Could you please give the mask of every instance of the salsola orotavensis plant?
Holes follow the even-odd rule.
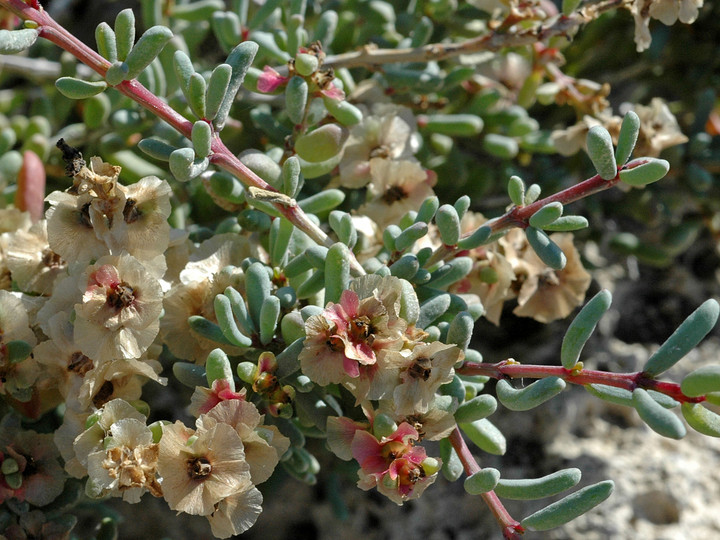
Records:
[[[571,234],[588,226],[586,217],[566,213],[566,205],[619,185],[629,196],[669,173],[660,151],[688,141],[664,100],[627,107],[619,117],[608,106],[609,86],[564,74],[562,50],[607,12],[629,11],[634,19],[637,51],[651,47],[650,21],[692,23],[703,0],[564,1],[560,7],[548,1],[323,2],[142,0],[140,16],[128,8],[94,28],[95,49],[58,24],[37,0],[1,0],[0,51],[9,70],[37,77],[37,92],[4,103],[0,134],[2,186],[15,203],[0,209],[0,386],[5,414],[0,425],[0,532],[7,538],[73,538],[74,504],[116,496],[136,505],[145,497],[162,497],[172,510],[206,517],[216,538],[228,538],[252,527],[262,510],[260,486],[279,466],[298,481],[315,483],[320,463],[304,444],[308,438],[323,439],[328,452],[355,465],[360,489],[376,490],[398,505],[419,497],[442,474],[487,504],[507,539],[561,525],[601,504],[613,491],[612,479],[580,487],[580,469],[563,469],[542,478],[506,479],[499,470],[481,466],[482,452],[504,454],[507,441],[489,418],[499,404],[515,412],[535,408],[575,383],[599,398],[630,407],[658,434],[679,440],[689,427],[709,436],[720,436],[720,418],[706,406],[720,404],[720,366],[701,367],[676,383],[661,378],[710,332],[719,316],[718,302],[708,299],[687,318],[635,374],[585,369],[581,351],[612,300],[606,288],[585,301],[590,281]],[[481,317],[499,325],[504,306],[514,306],[513,315],[548,322],[572,315],[555,366],[514,361],[482,361],[482,336],[473,342],[474,323]],[[519,166],[555,153],[571,156],[584,147],[596,172],[581,182],[575,176],[544,197],[539,183],[525,183]],[[492,219],[476,211],[483,197],[484,166],[467,169],[469,148],[479,163],[502,163],[507,194]],[[169,377],[192,389],[185,406],[193,421],[153,416],[153,400],[143,401],[143,384],[161,385],[165,401],[186,399]],[[576,113],[577,123],[552,132],[543,130],[527,109],[533,104],[565,106]],[[549,497],[570,492],[530,516],[510,516],[502,499]],[[99,521],[98,539],[117,535],[114,521]],[[693,158],[695,186],[708,179],[701,162]],[[59,61],[49,41],[66,51]]]

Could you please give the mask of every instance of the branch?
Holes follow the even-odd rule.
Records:
[[[82,62],[104,77],[111,63],[81,42],[53,19],[40,7],[36,10],[20,0],[0,0],[0,6],[9,9],[23,19],[34,21],[39,25],[38,30],[40,36],[45,38],[72,54]],[[191,138],[192,123],[186,119],[161,99],[156,96],[136,80],[128,80],[118,84],[115,88],[172,126],[187,138]],[[239,178],[246,187],[255,187],[268,191],[278,191],[244,165],[223,143],[217,136],[213,138],[211,161]],[[277,210],[299,229],[319,244],[330,247],[333,243],[326,233],[311,221],[298,205],[289,206],[278,203],[273,203]],[[362,267],[350,252],[352,272],[359,276],[365,273]]]
[[[407,63],[436,61],[481,51],[496,51],[503,48],[530,45],[560,35],[567,35],[583,24],[588,22],[600,14],[623,5],[626,0],[603,0],[572,13],[568,16],[562,15],[552,18],[550,22],[522,30],[511,32],[502,31],[508,28],[505,24],[501,24],[498,30],[492,30],[488,34],[457,43],[437,43],[415,48],[395,49],[378,49],[367,45],[358,51],[327,56],[323,62],[323,66],[333,68],[362,66],[372,69],[384,64],[393,63]]]
[[[524,532],[524,530],[520,523],[511,516],[493,490],[485,493],[481,494],[481,496],[502,528],[504,537],[509,540],[518,540]],[[477,473],[481,470],[466,444],[458,427],[456,427],[450,435],[449,439],[461,461],[465,470],[467,476]]]
[[[581,385],[598,384],[622,388],[632,392],[637,388],[652,390],[662,393],[680,402],[697,403],[707,400],[705,396],[695,397],[689,397],[683,394],[679,384],[656,380],[648,376],[643,372],[619,373],[582,369],[568,369],[561,366],[554,366],[521,364],[513,360],[506,360],[493,364],[485,363],[467,362],[460,368],[455,371],[461,375],[485,375],[496,379],[521,378],[533,378],[538,379],[550,377],[558,377],[569,383]]]

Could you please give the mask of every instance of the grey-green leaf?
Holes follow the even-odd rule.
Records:
[[[105,81],[98,81],[92,82],[79,79],[72,77],[61,77],[55,83],[56,87],[61,94],[71,99],[85,99],[101,93],[109,86]]]
[[[608,180],[615,178],[618,172],[613,146],[612,139],[608,131],[602,126],[598,125],[591,128],[588,132],[586,140],[588,153],[595,168],[598,173],[603,179]]]
[[[507,408],[514,411],[522,411],[529,410],[536,407],[555,396],[564,390],[566,384],[564,380],[557,377],[549,377],[537,381],[520,390],[515,389],[507,380],[499,380],[496,387],[496,393],[499,401]]]
[[[671,411],[665,408],[652,398],[648,392],[641,388],[636,388],[633,392],[633,404],[644,422],[652,429],[661,435],[669,438],[680,439],[686,435],[686,428],[680,419]]]
[[[608,498],[614,489],[614,481],[608,480],[585,487],[538,511],[522,520],[521,525],[529,530],[542,531],[552,529],[568,522],[587,512]]]
[[[540,259],[548,266],[556,270],[563,270],[567,261],[566,257],[560,248],[550,239],[548,235],[541,230],[533,227],[528,227],[525,231],[528,242]]]
[[[640,128],[640,120],[637,114],[633,111],[629,111],[624,117],[621,126],[615,155],[617,164],[621,166],[625,164],[630,157],[636,144]]]
[[[501,479],[495,488],[495,493],[500,497],[515,500],[533,500],[543,498],[550,497],[577,485],[581,478],[581,473],[580,469],[574,468],[568,468],[547,475],[539,478],[529,479]]]
[[[662,373],[671,367],[697,345],[714,327],[720,313],[720,306],[716,300],[710,298],[688,316],[675,331],[648,360],[643,370],[647,375],[654,377]]]
[[[579,359],[582,349],[592,333],[600,319],[611,305],[612,297],[611,293],[607,290],[603,289],[592,298],[582,309],[571,323],[564,337],[561,348],[561,364],[567,369],[572,369]]]
[[[702,396],[712,392],[720,391],[720,365],[708,365],[699,368],[687,375],[681,382],[681,389],[684,394],[689,397],[693,397]]]
[[[33,45],[39,35],[36,29],[4,30],[0,30],[0,54],[15,54],[23,51]]]

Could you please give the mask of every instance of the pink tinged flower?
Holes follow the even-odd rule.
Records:
[[[403,423],[389,436],[378,440],[368,432],[359,430],[354,435],[351,447],[353,456],[360,465],[358,487],[367,490],[375,487],[394,502],[400,505],[407,500],[417,498],[427,486],[434,482],[437,475],[438,461],[428,459],[424,448],[414,444],[418,439],[418,432],[407,423]],[[424,465],[432,461],[433,467],[426,470]]]
[[[323,314],[308,317],[305,325],[306,337],[299,359],[303,373],[313,381],[323,386],[340,383],[352,373],[358,362],[349,361],[344,354],[345,346],[341,337],[336,334],[337,325],[328,321]]]
[[[240,392],[235,392],[230,386],[229,380],[221,379],[216,379],[212,384],[212,388],[200,387],[196,387],[191,399],[191,404],[188,411],[195,417],[208,412],[221,402],[229,400],[236,400],[245,401],[247,392],[246,388],[241,388]]]
[[[396,387],[393,394],[397,414],[409,415],[428,412],[430,405],[435,398],[435,393],[440,386],[451,381],[454,374],[453,366],[465,356],[457,346],[444,344],[440,342],[418,344],[414,347],[410,356],[406,357],[399,353],[388,354],[388,362],[405,367],[400,375],[401,384]]]
[[[164,426],[160,446],[158,465],[158,471],[162,477],[162,486],[164,497],[171,509],[191,514],[208,516],[216,511],[216,505],[226,498],[248,490],[251,485],[251,479],[242,441],[236,431],[227,424],[219,423],[206,430],[200,429],[196,432],[186,427],[179,421],[172,425]]]
[[[76,304],[75,340],[83,353],[97,362],[103,362],[118,358],[125,359],[139,358],[149,347],[159,332],[159,317],[162,310],[162,291],[159,282],[132,256],[125,254],[118,257],[114,256],[103,257],[85,272],[86,279],[80,285],[83,292],[82,303]]]
[[[345,94],[343,90],[338,87],[333,83],[329,83],[325,88],[321,89],[320,93],[324,96],[338,101],[345,99]]]
[[[63,491],[65,476],[59,461],[60,455],[58,450],[53,443],[53,438],[51,434],[39,434],[34,431],[23,431],[6,426],[2,426],[3,435],[0,439],[0,458],[5,459],[13,459],[18,466],[18,472],[22,478],[21,486],[13,490],[12,496],[21,501],[25,501],[36,506],[43,506],[49,504]],[[0,486],[0,496],[4,490]]]
[[[335,455],[346,461],[353,459],[352,444],[356,432],[360,431],[364,431],[369,428],[369,424],[365,422],[357,422],[345,417],[338,417],[330,416],[327,420],[327,443],[330,449]]]
[[[252,482],[257,485],[269,479],[283,455],[288,449],[290,445],[289,439],[280,433],[276,427],[271,425],[263,425],[264,416],[260,414],[254,404],[244,401],[235,400],[222,402],[197,420],[198,429],[208,429],[217,423],[223,423],[232,426],[241,438],[244,446],[246,460],[249,466]]]
[[[290,77],[281,76],[278,72],[269,66],[266,65],[263,69],[263,73],[258,77],[257,87],[260,92],[269,93],[273,92],[279,88],[279,87],[284,85],[289,81]]]

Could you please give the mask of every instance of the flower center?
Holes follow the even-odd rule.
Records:
[[[366,316],[360,316],[355,318],[350,322],[349,331],[354,341],[366,341],[368,345],[372,345],[374,338],[374,330],[369,318]]]
[[[109,305],[117,310],[123,309],[131,305],[135,299],[133,288],[126,283],[123,282],[112,288],[107,297],[107,303]]]
[[[89,371],[93,369],[94,365],[92,360],[80,352],[78,351],[72,354],[68,363],[67,369],[81,376],[83,376]]]
[[[397,441],[392,441],[383,445],[381,452],[382,455],[388,463],[390,463],[403,455],[408,451],[408,447],[401,442]]]
[[[60,266],[62,262],[61,257],[48,248],[47,248],[42,251],[41,255],[41,259],[42,263],[45,267],[52,268],[56,268]]]
[[[124,220],[127,224],[131,224],[135,222],[140,218],[141,214],[137,207],[137,201],[134,199],[128,199],[123,210],[123,214]]]
[[[408,197],[408,193],[400,186],[395,185],[388,188],[382,196],[381,198],[385,203],[390,204],[400,201]]]
[[[79,212],[78,220],[80,224],[88,228],[92,229],[93,227],[91,222],[89,213],[90,203],[84,204]]]
[[[430,359],[426,357],[419,357],[409,366],[407,372],[409,376],[415,379],[422,379],[423,381],[427,381],[431,374],[432,368],[432,364]]]
[[[93,398],[93,403],[95,407],[100,408],[107,402],[112,395],[114,391],[114,387],[112,381],[105,381]]]
[[[196,457],[187,461],[187,468],[188,476],[192,479],[202,479],[210,475],[212,471],[212,464],[204,457]]]
[[[403,460],[404,462],[398,470],[398,476],[400,485],[411,485],[415,483],[425,476],[424,469],[420,466],[414,464],[408,460]]]

